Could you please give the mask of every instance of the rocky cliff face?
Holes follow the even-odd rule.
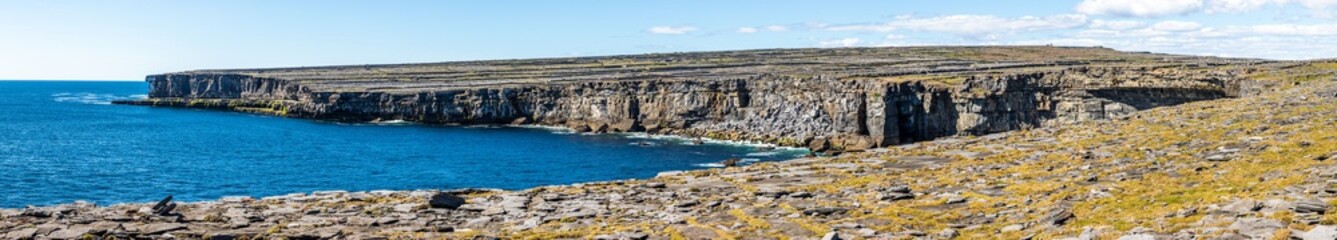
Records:
[[[252,71],[210,71],[149,75],[150,100],[121,103],[149,105],[218,108],[296,117],[348,121],[401,120],[433,124],[535,124],[564,126],[581,131],[606,132],[645,132],[737,140],[755,140],[792,146],[808,146],[816,150],[859,150],[962,134],[984,134],[1080,121],[1117,118],[1139,110],[1194,101],[1221,98],[1238,94],[1240,81],[1233,72],[1208,66],[1160,65],[1033,64],[989,65],[976,64],[950,68],[897,61],[895,67],[877,66],[846,71],[824,70],[814,74],[772,73],[754,65],[729,65],[743,70],[718,71],[716,75],[701,73],[703,66],[684,68],[665,67],[666,75],[609,73],[570,80],[572,73],[556,73],[552,70],[525,70],[564,81],[491,82],[473,79],[465,84],[453,80],[427,81],[374,80],[310,80],[312,75],[285,75]],[[439,72],[421,72],[414,76],[443,78]],[[906,79],[913,76],[937,75],[932,79]],[[995,69],[994,65],[1023,67]],[[918,68],[922,74],[905,73]]]
[[[802,78],[762,75],[754,78],[704,81],[651,81],[590,82],[452,89],[440,91],[406,92],[308,92],[304,87],[281,80],[217,74],[159,75],[150,76],[150,97],[159,100],[158,105],[205,106],[199,99],[217,100],[214,107],[228,109],[265,108],[270,113],[294,117],[348,121],[403,120],[435,124],[536,124],[566,126],[579,131],[610,132],[645,132],[742,140],[755,140],[782,144],[853,150],[911,142],[959,134],[983,134],[1078,121],[1117,118],[1142,109],[1229,96],[1229,76],[1178,80],[1171,83],[1133,86],[1086,85],[1071,82],[1085,74],[1067,72],[1042,72],[969,78],[959,88],[922,82],[853,81],[821,76]]]

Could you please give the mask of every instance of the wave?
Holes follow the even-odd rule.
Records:
[[[757,152],[747,153],[746,156],[763,157],[775,156],[780,154],[783,152],[777,151],[768,151],[766,152]]]
[[[123,96],[111,94],[88,93],[84,92],[78,93],[73,93],[65,92],[63,93],[56,93],[51,95],[56,102],[79,103],[85,104],[108,105],[117,100],[146,99],[147,95],[140,94]]]
[[[407,125],[416,124],[413,122],[402,120],[396,119],[394,120],[390,120],[376,121],[368,122],[369,124],[386,126]]]
[[[717,168],[721,168],[726,167],[721,163],[703,163],[699,164],[693,164],[693,165],[698,167]]]
[[[721,168],[725,167],[723,163],[705,163],[693,164],[693,166],[711,168]],[[747,165],[753,163],[760,162],[762,159],[754,158],[742,158],[736,163],[739,165]]]
[[[772,156],[788,152],[806,151],[806,148],[792,147],[784,147],[773,144],[754,141],[723,140],[717,139],[705,138],[687,137],[671,135],[653,134],[640,132],[636,133],[622,133],[626,138],[635,139],[663,140],[692,145],[694,141],[699,140],[704,144],[727,145],[744,147],[763,148],[775,148],[771,151],[758,153],[763,155],[755,155],[749,154],[749,156]]]
[[[633,132],[629,133],[607,133],[614,135],[621,135],[628,139],[651,140],[665,141],[671,143],[690,145],[696,145],[697,139],[702,144],[725,145],[756,148],[773,148],[762,155],[748,155],[751,156],[772,156],[791,153],[795,155],[800,155],[806,153],[808,149],[797,147],[785,147],[774,144],[751,141],[725,140],[707,138],[689,137],[659,134],[653,134],[642,132]],[[596,133],[588,132],[578,133],[568,127],[530,124],[514,124],[508,126],[512,127],[523,128],[542,129],[549,130],[555,134],[601,135],[601,133]],[[636,146],[638,143],[629,143]]]
[[[501,128],[504,126],[492,124],[472,124],[470,125],[464,125],[463,128],[482,129],[490,129]]]
[[[558,126],[539,125],[529,124],[513,124],[509,125],[505,125],[508,127],[546,130],[552,133],[557,134],[566,135],[571,134],[575,134],[576,132],[570,128]]]

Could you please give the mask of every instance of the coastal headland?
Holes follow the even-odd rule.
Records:
[[[1280,61],[1123,52],[1102,48],[1021,46],[1017,47],[941,47],[789,49],[414,64],[188,71],[148,76],[149,99],[117,102],[123,104],[216,109],[339,121],[409,121],[430,124],[530,124],[560,126],[588,132],[636,132],[755,141],[811,148],[821,156],[735,167],[662,173],[655,178],[542,187],[516,191],[477,189],[298,193],[282,196],[232,197],[206,202],[164,202],[102,206],[84,203],[0,210],[0,239],[162,238],[263,239],[1114,239],[1280,238],[1325,239],[1337,238],[1337,212],[1332,209],[1337,187],[1330,182],[1337,172],[1337,61]]]

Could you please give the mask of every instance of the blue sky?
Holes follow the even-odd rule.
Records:
[[[16,1],[0,0],[0,79],[48,79],[137,80],[148,74],[195,69],[419,62],[767,48],[875,46],[1051,44],[1112,47],[1120,50],[1281,59],[1337,58],[1337,0],[1120,0],[968,1],[590,1],[221,1]]]

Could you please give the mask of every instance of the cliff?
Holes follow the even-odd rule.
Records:
[[[1137,110],[1247,94],[1239,76],[1264,61],[1125,52],[1097,48],[1038,47],[915,47],[895,48],[793,49],[635,55],[600,57],[262,69],[201,70],[148,76],[150,99],[117,103],[160,106],[209,108],[338,121],[403,120],[431,124],[535,124],[565,126],[581,131],[606,132],[645,132],[737,140],[753,140],[792,146],[806,146],[819,151],[852,151],[964,134],[977,135],[1089,120],[1119,118]]]
[[[864,95],[864,99],[891,99],[897,122],[931,125],[942,119],[903,120],[898,116],[952,116],[930,114],[965,106],[955,119],[1004,118],[1019,122],[1043,119],[1039,127],[982,136],[954,136],[870,151],[722,168],[663,173],[649,179],[548,186],[516,191],[474,190],[371,191],[365,192],[330,191],[263,197],[227,197],[216,201],[140,203],[99,206],[87,203],[0,210],[0,239],[789,239],[1337,239],[1337,183],[1337,66],[1337,61],[1272,63],[1253,66],[1263,71],[1242,71],[1244,80],[1224,92],[1250,92],[1239,97],[1187,103],[1134,112],[1117,121],[1080,121],[1127,110],[1201,97],[1219,97],[1222,92],[1205,87],[1134,88],[1128,85],[1080,90],[1045,87],[1065,85],[1048,81],[1075,78],[1070,75],[1019,75],[966,81],[940,96],[898,93],[938,92],[928,84],[891,85],[895,97]],[[1022,114],[1041,111],[1032,106],[1053,106],[1053,116]],[[970,131],[989,131],[1011,125],[979,125]]]

